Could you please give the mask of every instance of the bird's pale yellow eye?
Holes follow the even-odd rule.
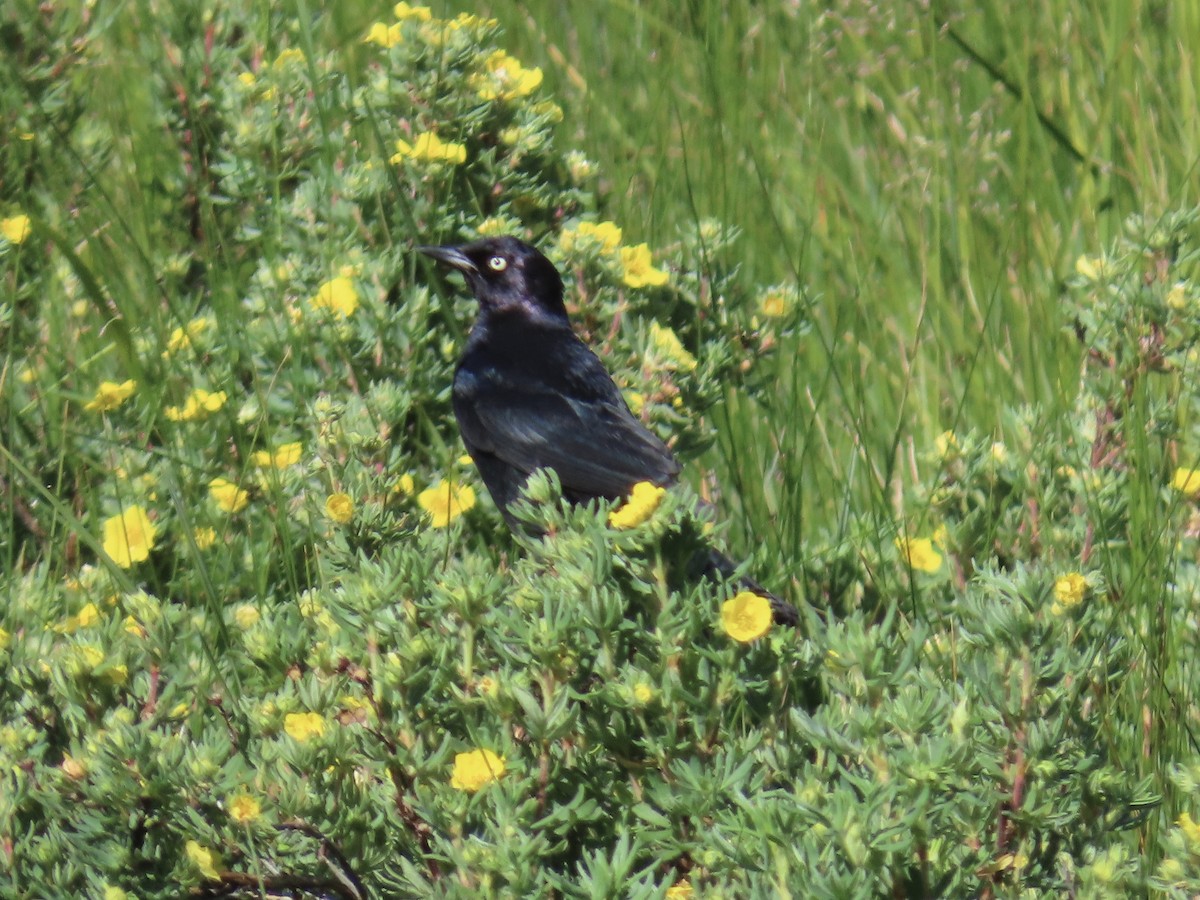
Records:
[[[493,256],[488,261],[488,267],[495,272],[502,272],[507,268],[508,264],[507,260],[501,256]]]

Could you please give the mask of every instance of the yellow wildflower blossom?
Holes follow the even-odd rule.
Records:
[[[619,249],[623,234],[622,229],[610,220],[602,222],[581,222],[573,229],[569,229],[562,232],[559,239],[563,250],[568,252],[574,249],[581,239],[598,244],[600,249],[603,253],[610,254],[615,252]]]
[[[632,288],[639,288],[649,286],[660,286],[666,284],[669,279],[668,272],[653,267],[650,249],[645,242],[636,246],[620,248],[620,259],[623,269],[623,283]]]
[[[475,79],[475,87],[480,97],[485,100],[510,100],[526,96],[538,88],[543,80],[543,71],[538,67],[525,68],[519,61],[502,50],[496,50],[490,54],[484,64],[486,74]]]
[[[1194,852],[1200,852],[1200,825],[1194,821],[1188,812],[1182,812],[1176,821],[1176,823],[1181,830],[1190,848]]]
[[[233,617],[237,625],[244,630],[250,629],[260,621],[261,615],[257,607],[251,604],[241,604],[234,610]]]
[[[272,468],[281,469],[289,467],[298,463],[302,456],[302,442],[290,442],[279,446],[273,451],[266,450],[253,452],[250,457],[251,464],[261,468]]]
[[[98,387],[93,399],[85,405],[85,410],[106,412],[119,408],[135,391],[138,383],[132,379],[119,383],[108,381],[102,381]]]
[[[765,316],[771,318],[779,318],[785,316],[790,312],[795,300],[795,294],[784,286],[775,286],[766,290],[759,300],[759,310]]]
[[[412,475],[408,473],[403,473],[397,480],[392,490],[393,494],[406,495],[411,495],[415,489],[415,481]]]
[[[1187,282],[1180,281],[1175,283],[1170,289],[1166,297],[1166,302],[1168,307],[1177,311],[1185,309],[1188,303],[1187,292]]]
[[[362,43],[371,43],[387,49],[401,43],[403,39],[402,27],[399,22],[388,25],[382,22],[377,22],[372,24]]]
[[[176,327],[168,338],[166,349],[163,354],[164,357],[192,346],[193,341],[197,340],[202,334],[210,328],[212,323],[208,317],[197,317],[189,322],[186,326]]]
[[[217,534],[215,528],[208,526],[202,526],[194,529],[192,536],[198,550],[204,550],[212,546],[217,541]]]
[[[188,840],[185,845],[185,853],[187,857],[204,877],[210,879],[220,879],[219,869],[222,864],[220,858],[216,852],[205,847],[193,840]]]
[[[503,218],[499,217],[490,217],[480,222],[475,231],[482,237],[492,237],[506,234],[515,229],[510,222]]]
[[[507,772],[504,758],[487,749],[480,749],[456,754],[450,783],[452,787],[471,793],[476,792],[487,785],[500,779]]]
[[[285,716],[284,723],[284,731],[297,742],[305,743],[313,738],[322,736],[326,729],[326,721],[321,715],[315,712],[290,713]]]
[[[1082,603],[1088,589],[1087,579],[1080,572],[1072,572],[1056,578],[1053,590],[1055,601],[1052,607],[1052,612],[1059,614]]]
[[[347,493],[334,493],[328,497],[325,503],[325,515],[337,524],[346,524],[353,518],[354,510],[354,501]]]
[[[261,814],[261,805],[258,800],[247,794],[243,793],[231,799],[228,804],[229,815],[234,821],[240,824],[249,824],[257,820]]]
[[[659,506],[666,492],[665,488],[644,481],[635,484],[629,496],[621,507],[610,512],[608,519],[610,527],[623,530],[633,528],[647,521]]]
[[[726,633],[735,640],[744,643],[752,642],[767,633],[773,621],[770,603],[766,598],[749,591],[742,591],[722,605],[721,613],[722,625]]]
[[[656,694],[655,690],[650,685],[640,682],[633,687],[633,695],[636,702],[641,705],[647,705],[653,700]]]
[[[22,214],[16,216],[0,219],[0,233],[7,242],[14,244],[21,244],[28,238],[32,231],[29,216]]]
[[[431,525],[435,528],[443,528],[474,506],[476,501],[475,493],[471,487],[466,485],[459,486],[447,481],[441,481],[423,491],[417,497],[418,505],[432,517]]]
[[[248,492],[227,479],[219,477],[211,481],[209,487],[209,493],[219,508],[224,512],[232,514],[239,512],[250,502]]]
[[[166,417],[172,421],[191,421],[203,419],[209,414],[220,410],[227,401],[227,393],[223,391],[212,392],[201,388],[195,388],[188,396],[183,406],[170,406],[165,409]]]
[[[934,547],[933,542],[928,538],[895,538],[895,544],[901,555],[912,569],[929,573],[937,572],[942,565],[943,557]]]
[[[661,326],[656,322],[652,322],[650,328],[650,335],[653,345],[667,367],[681,371],[690,372],[697,368],[697,360],[691,353],[684,348],[678,337],[672,329],[668,327]]]
[[[946,458],[957,455],[960,449],[959,442],[955,433],[951,430],[946,430],[935,438],[935,449],[939,457]]]
[[[359,306],[360,298],[352,280],[348,277],[340,275],[321,284],[317,292],[309,301],[310,307],[314,309],[327,309],[343,318],[347,318],[353,314]]]
[[[273,65],[276,68],[281,68],[293,63],[306,61],[305,53],[300,48],[289,48],[282,51],[275,59]]]
[[[406,2],[399,2],[394,6],[393,11],[395,17],[400,21],[411,20],[422,22],[427,22],[431,20],[432,16],[430,7],[426,6],[412,6]]]
[[[1182,468],[1176,468],[1171,483],[1171,487],[1187,496],[1191,500],[1200,500],[1200,469]]]
[[[1081,255],[1077,260],[1075,264],[1075,272],[1089,281],[1096,281],[1105,275],[1107,265],[1107,261],[1103,256],[1097,257],[1089,257],[1085,255]]]
[[[140,505],[130,507],[119,514],[106,519],[103,525],[103,548],[118,566],[129,569],[134,563],[145,561],[153,548],[156,535],[156,527]]]
[[[690,883],[686,879],[681,879],[668,888],[665,895],[668,900],[689,900],[693,895],[694,891]]]
[[[466,161],[466,149],[464,145],[450,142],[444,142],[434,132],[425,132],[415,137],[412,143],[402,140],[396,142],[397,152],[389,161],[396,165],[407,159],[431,162],[443,162],[458,166]]]

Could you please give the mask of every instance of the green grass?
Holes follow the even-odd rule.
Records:
[[[3,533],[7,686],[0,737],[11,800],[0,803],[0,837],[19,846],[0,862],[16,897],[56,881],[96,895],[107,885],[154,897],[200,880],[185,841],[220,849],[239,871],[271,872],[279,832],[232,827],[227,801],[242,790],[271,806],[269,822],[314,821],[376,892],[466,889],[654,893],[682,878],[719,892],[794,889],[842,896],[956,891],[1194,891],[1200,846],[1176,820],[1197,806],[1196,547],[1190,500],[1168,487],[1176,467],[1198,467],[1194,290],[1180,311],[1163,298],[1196,278],[1195,223],[1171,215],[1198,205],[1200,16],[1191,6],[1055,3],[1032,11],[991,2],[967,14],[914,4],[494,3],[499,46],[546,75],[531,99],[480,108],[466,73],[478,66],[467,43],[388,66],[360,39],[387,4],[243,5],[216,13],[149,1],[53,11],[24,0],[0,15],[0,218],[28,212],[34,237],[0,254]],[[471,480],[446,394],[473,307],[408,248],[471,233],[489,215],[546,240],[579,215],[612,220],[675,267],[671,290],[637,293],[594,251],[561,255],[588,292],[579,315],[625,387],[685,402],[653,404],[646,417],[687,451],[689,487],[716,500],[719,528],[763,580],[815,609],[805,641],[775,636],[743,652],[715,633],[713,596],[666,580],[662,564],[691,530],[686,490],[647,531],[615,539],[591,513],[540,510],[563,534],[543,547],[514,544],[485,501],[449,530],[429,529],[398,478]],[[161,538],[147,563],[122,569],[102,555],[102,521],[134,503],[150,507]],[[470,147],[470,165],[416,172],[388,162],[397,139],[429,125]],[[445,786],[454,752],[492,746],[511,760],[504,788],[466,798]],[[346,322],[314,320],[308,298],[349,265],[364,303]],[[926,577],[897,560],[896,535],[924,536],[951,528],[943,569]],[[657,365],[648,322],[670,322],[702,362],[693,376]],[[283,715],[311,709],[342,723],[319,749],[287,743]],[[1076,569],[1090,576],[1090,597],[1076,619],[1047,613],[1055,577]],[[168,416],[196,386],[228,391],[228,403],[194,426]],[[251,453],[301,442],[303,465],[259,482]],[[85,408],[101,380],[138,382],[130,403],[104,416]],[[795,290],[801,311],[775,324],[756,307],[764,285]],[[252,485],[252,504],[230,516],[207,493],[216,476]],[[167,350],[173,332],[199,316],[212,324],[192,348]],[[355,521],[336,528],[323,513],[327,495],[354,497]],[[564,176],[567,147],[595,161],[597,182]],[[827,703],[801,712],[795,700],[817,679]],[[69,623],[90,602],[105,612],[95,631]],[[634,685],[656,691],[653,715],[628,699]],[[618,839],[634,822],[656,837],[631,845]],[[713,219],[741,234],[727,245],[705,229]],[[1077,258],[1114,260],[1092,279]],[[87,760],[91,780],[70,776],[66,760]],[[215,529],[217,553],[197,546],[201,528]],[[945,431],[959,435],[959,451],[934,450]],[[1161,334],[1169,367],[1149,364]]]

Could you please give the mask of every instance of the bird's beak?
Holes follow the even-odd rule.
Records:
[[[477,273],[477,267],[462,251],[458,246],[416,246],[416,250],[436,260],[465,273]]]

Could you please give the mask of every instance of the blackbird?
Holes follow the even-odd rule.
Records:
[[[573,331],[563,300],[563,282],[555,266],[537,249],[515,237],[490,238],[459,246],[423,246],[417,250],[461,272],[480,306],[453,380],[453,407],[464,442],[490,494],[511,528],[519,527],[509,508],[532,473],[540,468],[555,470],[565,498],[578,504],[598,497],[613,501],[626,497],[639,481],[665,487],[675,482],[681,467],[670,449],[634,416],[602,362]],[[744,576],[738,583],[770,601],[775,623],[795,625],[800,617],[794,607]],[[731,578],[737,567],[719,551],[710,548],[698,562],[705,575]]]

